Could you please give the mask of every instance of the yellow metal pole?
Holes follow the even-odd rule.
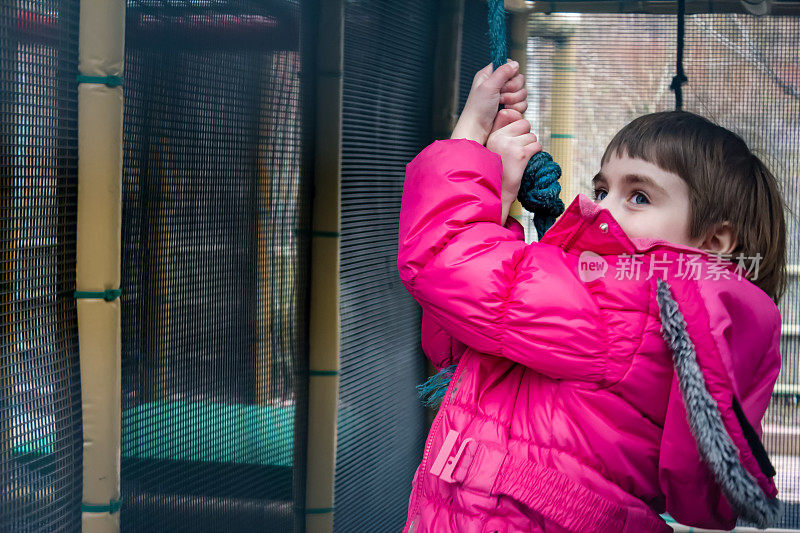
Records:
[[[576,49],[572,38],[577,20],[573,14],[555,14],[547,17],[538,17],[527,24],[529,36],[534,36],[554,41],[555,47],[554,57],[551,65],[552,73],[550,132],[550,139],[542,139],[542,143],[562,169],[560,198],[568,206],[579,190],[578,184],[573,183],[573,145],[574,141],[575,93]]]
[[[340,210],[342,123],[344,0],[320,3],[318,34],[316,84],[317,115],[314,195],[312,209],[312,224],[309,341],[309,409],[306,488],[306,530],[311,533],[332,532],[334,513],[334,480],[336,457],[336,432],[339,380],[340,335],[339,282],[340,256]]]
[[[121,369],[120,300],[110,295],[108,300],[97,294],[120,286],[122,144],[122,86],[113,86],[123,74],[125,0],[82,0],[80,8],[79,69],[81,76],[78,94],[78,121],[79,137],[76,289],[82,394],[84,451],[83,462],[83,506],[82,523],[84,532],[115,532],[119,530],[120,472],[120,413]]]
[[[561,166],[562,172],[560,197],[565,205],[569,205],[577,192],[577,187],[573,180],[573,154],[575,109],[574,105],[576,60],[575,47],[569,34],[555,37],[555,52],[552,67],[553,71],[551,121],[550,152],[554,160]]]

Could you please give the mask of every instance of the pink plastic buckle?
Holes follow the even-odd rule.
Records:
[[[451,457],[450,454],[460,433],[455,430],[450,430],[430,470],[431,474],[439,477],[444,481],[450,483],[457,482],[452,476],[460,458],[469,442],[475,440],[472,438],[468,438],[464,440],[455,455]]]

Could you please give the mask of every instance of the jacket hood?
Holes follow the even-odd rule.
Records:
[[[657,296],[662,324],[661,331],[672,352],[678,387],[688,416],[688,422],[699,452],[731,505],[744,519],[756,523],[761,529],[775,525],[782,513],[782,502],[776,499],[777,491],[773,481],[775,471],[759,438],[743,411],[734,389],[734,376],[727,373],[719,351],[707,345],[705,352],[698,353],[683,315],[667,283],[660,279],[657,282]],[[678,397],[673,393],[670,398],[671,403]],[[695,330],[695,335],[702,337],[703,333]],[[704,344],[701,337],[696,345]]]

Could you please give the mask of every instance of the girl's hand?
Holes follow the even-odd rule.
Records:
[[[533,155],[542,150],[542,146],[538,141],[536,135],[530,133],[531,127],[530,123],[524,119],[521,113],[514,109],[503,109],[498,112],[486,145],[488,149],[500,155],[502,163],[502,208],[501,224],[504,225],[512,203],[517,197],[523,174],[528,162]]]
[[[498,107],[501,103],[508,109],[513,109],[522,114],[527,108],[527,93],[524,87],[524,76],[518,72],[518,63],[509,59],[507,63],[494,70],[492,62],[475,74],[467,101],[450,138],[468,138],[485,146],[497,113]]]

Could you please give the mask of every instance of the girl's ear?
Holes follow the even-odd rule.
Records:
[[[729,221],[725,221],[715,225],[710,231],[700,247],[701,249],[712,252],[716,254],[730,254],[736,247],[738,243],[736,237],[735,232]]]

